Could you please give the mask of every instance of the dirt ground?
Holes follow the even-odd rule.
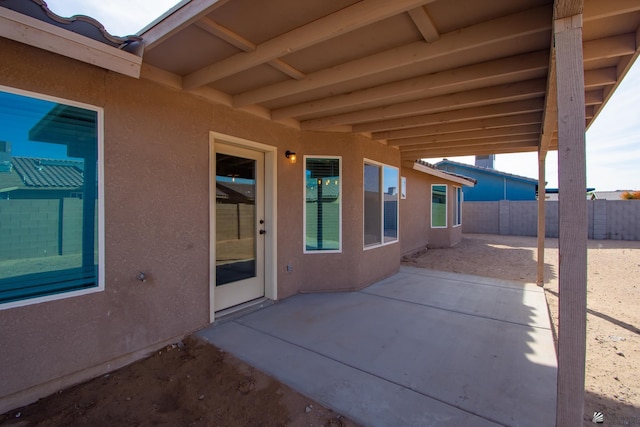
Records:
[[[5,426],[150,426],[303,426],[352,427],[356,424],[316,403],[215,347],[190,336],[182,342],[165,348],[145,359],[121,369],[52,395],[26,407],[20,408],[0,416],[0,425]]]
[[[604,413],[605,426],[640,426],[640,242],[604,240],[600,241],[590,240],[588,244],[588,291],[586,377],[585,426],[594,425],[591,420],[595,411]],[[533,237],[505,236],[467,234],[461,243],[452,248],[427,250],[424,254],[403,259],[405,265],[532,283],[536,283],[537,253],[537,239]],[[558,239],[546,239],[545,262],[545,290],[555,332],[558,327]]]

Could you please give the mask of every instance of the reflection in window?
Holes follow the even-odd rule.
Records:
[[[220,286],[256,276],[256,189],[256,160],[216,152],[216,286]]]
[[[455,187],[454,210],[454,226],[461,225],[462,221],[461,216],[462,218],[462,189],[459,187]]]
[[[447,228],[446,207],[447,185],[432,185],[432,195],[431,218],[431,224],[432,228]]]
[[[0,91],[0,303],[10,303],[40,297],[88,289],[100,286],[98,275],[99,244],[102,238],[99,234],[98,183],[98,111]]]
[[[398,240],[398,196],[399,174],[398,169],[390,166],[364,163],[364,243],[365,247],[394,242]]]
[[[305,157],[305,251],[309,252],[320,251],[341,251],[341,189],[340,158],[327,158]]]

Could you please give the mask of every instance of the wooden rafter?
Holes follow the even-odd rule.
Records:
[[[221,79],[291,53],[346,33],[422,5],[431,0],[396,0],[392,2],[385,0],[364,0],[360,2],[267,41],[256,46],[255,51],[238,54],[195,71],[184,77],[183,84],[186,89],[192,89]]]
[[[546,83],[545,79],[535,79],[522,82],[501,85],[424,99],[395,104],[388,106],[369,109],[304,121],[301,122],[301,128],[309,130],[344,124],[354,124],[383,119],[429,113],[434,113],[475,106],[485,106],[496,103],[515,101],[536,98],[544,95]]]
[[[273,110],[272,117],[276,118],[293,117],[299,117],[349,107],[357,107],[372,101],[388,100],[410,94],[414,98],[424,98],[485,87],[522,80],[529,78],[542,77],[546,72],[548,64],[548,54],[545,50],[473,65],[408,79],[349,93]]]
[[[524,125],[541,124],[542,113],[538,112],[529,113],[478,119],[441,124],[437,124],[390,131],[376,132],[372,134],[372,139],[379,139],[392,140],[402,138],[437,135],[487,129],[493,129],[519,125]]]
[[[246,52],[255,51],[257,46],[253,43],[245,38],[223,26],[206,16],[195,23],[196,26],[218,38]],[[303,79],[306,75],[281,59],[277,58],[267,62],[272,67],[295,79]]]
[[[403,129],[422,126],[489,118],[542,111],[544,107],[542,97],[520,101],[508,102],[478,107],[464,108],[438,113],[415,115],[396,119],[382,120],[359,124],[353,127],[353,132],[378,132],[399,129]]]
[[[376,54],[312,73],[300,81],[285,81],[253,90],[234,96],[234,105],[238,107],[277,99],[352,80],[422,62],[491,46],[496,46],[527,35],[549,32],[551,28],[551,14],[548,7],[541,7],[475,25],[456,31],[444,34],[435,43],[417,42]]]
[[[434,42],[439,39],[440,35],[437,30],[432,20],[424,6],[421,6],[408,11],[409,15],[420,32],[424,38],[428,42]]]
[[[517,136],[521,137],[526,135],[527,139],[537,137],[539,130],[539,125],[535,124],[531,125],[521,125],[502,128],[483,130],[476,130],[437,135],[392,139],[387,141],[388,145],[402,147],[402,151],[409,150],[418,150],[439,143],[460,144],[474,140],[490,141]]]

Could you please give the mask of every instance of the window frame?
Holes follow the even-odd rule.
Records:
[[[342,156],[320,155],[304,155],[303,158],[303,235],[303,254],[329,254],[342,253],[343,233],[343,221],[342,210],[343,212],[342,195],[343,168]],[[338,188],[339,216],[338,223],[339,221],[338,249],[324,250],[319,250],[307,249],[306,241],[307,229],[307,206],[306,195],[307,190],[306,186],[307,180],[306,174],[307,166],[307,159],[321,159],[338,160],[339,164],[339,184]]]
[[[4,303],[0,303],[0,311],[42,303],[71,298],[105,291],[105,231],[104,198],[104,108],[60,97],[0,85],[0,91],[15,95],[76,107],[96,112],[96,128],[97,144],[96,148],[97,164],[97,199],[98,203],[97,210],[97,237],[98,259],[96,286],[84,289],[66,291],[54,294],[22,299]]]
[[[362,175],[363,181],[363,223],[362,227],[363,233],[363,250],[368,250],[390,245],[397,244],[400,240],[400,185],[401,179],[400,172],[400,168],[387,164],[364,158],[363,163]],[[378,191],[381,196],[380,209],[380,230],[381,242],[367,245],[365,241],[366,234],[365,225],[365,194],[364,171],[366,165],[375,166],[379,168],[379,186]],[[398,178],[396,184],[396,197],[397,201],[396,206],[396,231],[397,235],[395,239],[390,241],[385,242],[384,227],[385,220],[384,201],[384,168],[387,167],[396,170]]]
[[[453,228],[462,226],[462,211],[463,195],[462,188],[458,186],[453,186],[454,190],[454,197],[453,201],[454,209]]]
[[[430,228],[435,229],[444,229],[448,228],[448,184],[431,184],[430,203],[431,201],[430,210],[431,217],[430,220]],[[434,204],[433,199],[434,189],[437,185],[439,187],[444,186],[445,190],[445,216],[444,214],[445,222],[445,226],[434,226]]]

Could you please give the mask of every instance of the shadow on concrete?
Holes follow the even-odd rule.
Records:
[[[543,289],[534,286],[482,277],[403,267],[399,273],[358,292],[309,294],[296,295],[266,308],[200,331],[198,335],[319,402],[366,426],[402,426],[427,425],[450,426],[529,426],[554,425],[555,419],[557,365]]]

